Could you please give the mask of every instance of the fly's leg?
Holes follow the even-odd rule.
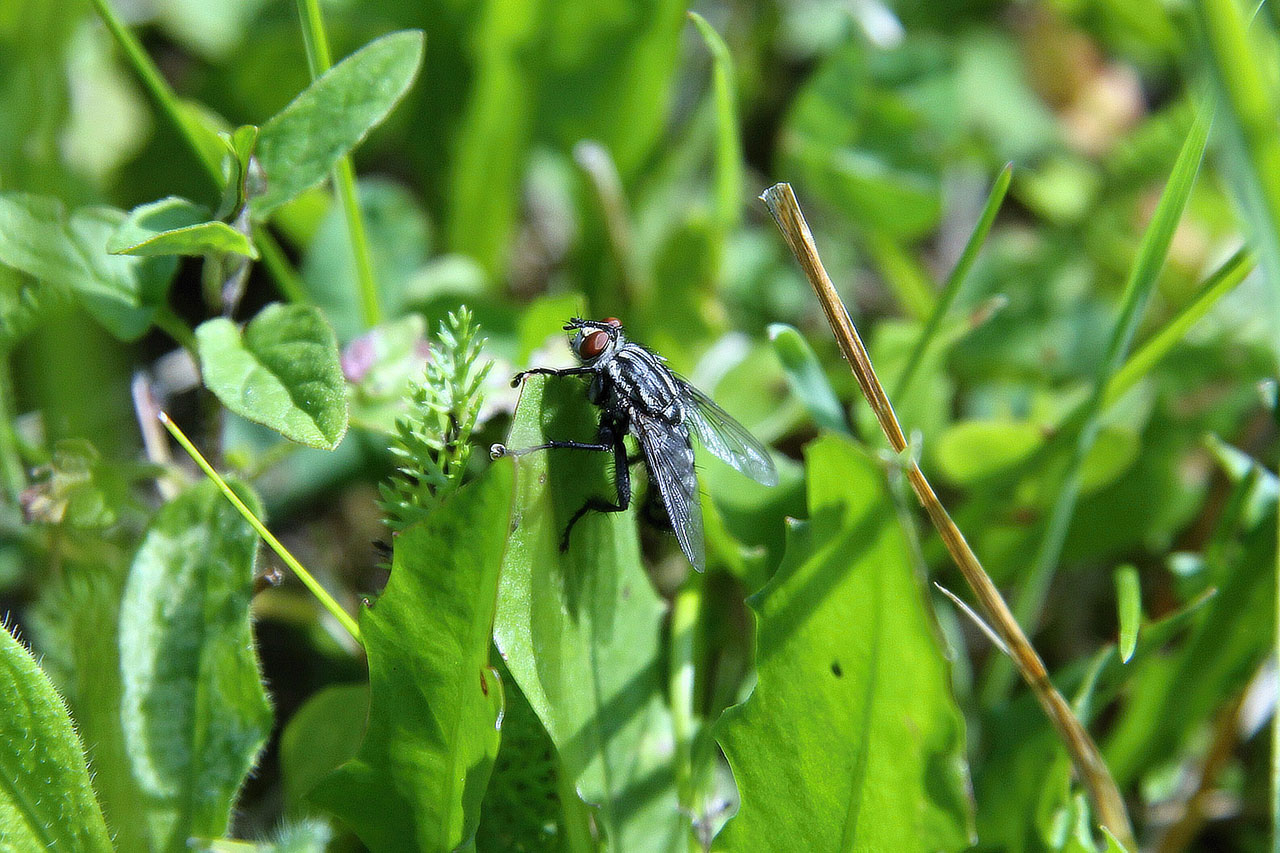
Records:
[[[574,513],[565,529],[560,546],[561,553],[568,550],[571,531],[578,521],[589,512],[613,513],[625,511],[630,504],[632,493],[627,453],[622,434],[615,434],[607,427],[601,426],[601,438],[611,437],[613,441],[610,448],[614,453],[615,476],[617,491],[617,503],[612,503],[597,497],[590,498]]]
[[[564,376],[582,375],[594,373],[594,368],[583,366],[559,369],[549,368],[534,368],[517,373],[511,380],[511,387],[518,387],[526,376],[533,375],[543,375],[559,377]]]

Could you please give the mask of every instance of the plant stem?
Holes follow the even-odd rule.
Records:
[[[210,178],[216,190],[220,193],[225,182],[220,163],[208,155],[206,147],[201,144],[195,128],[184,115],[182,106],[176,95],[133,33],[127,28],[106,0],[91,0],[92,4],[133,67],[151,96],[189,146]],[[254,239],[269,270],[283,294],[292,301],[305,301],[296,272],[290,268],[282,250],[271,234],[262,226],[254,226]]]
[[[193,359],[198,363],[197,342],[195,335],[191,327],[166,304],[162,304],[157,309],[153,318],[154,324],[167,334],[177,343],[190,353]]]
[[[988,235],[1000,208],[1011,181],[1013,164],[1008,162],[997,176],[981,214],[979,220],[937,299],[924,327],[912,348],[907,361],[894,386],[894,397],[900,400],[905,396],[929,346],[939,331],[947,313],[954,302]]]
[[[979,601],[989,621],[1004,640],[1018,668],[1064,744],[1074,767],[1089,793],[1101,823],[1128,846],[1132,846],[1133,835],[1124,801],[1094,741],[1050,679],[1043,663],[997,589],[934,492],[916,461],[906,463],[907,478],[947,549]],[[815,291],[845,357],[891,448],[899,454],[907,448],[907,441],[859,335],[822,264],[811,233],[789,185],[782,182],[765,191],[762,198]]]
[[[313,576],[266,527],[242,501],[166,413],[161,411],[158,418],[174,438],[269,546],[296,575],[321,604],[357,642],[363,644],[358,624],[319,583]]]
[[[334,168],[333,179],[347,223],[349,238],[353,253],[363,321],[367,327],[373,327],[382,321],[382,314],[372,261],[372,256],[360,208],[356,187],[355,174],[350,155],[343,155]],[[333,64],[318,0],[297,0],[309,69],[313,80],[327,72]]]
[[[10,368],[9,352],[7,348],[0,350],[0,475],[3,479],[4,494],[16,505],[20,494],[26,485],[26,473],[19,450],[15,427],[16,409],[14,403],[14,389]]]

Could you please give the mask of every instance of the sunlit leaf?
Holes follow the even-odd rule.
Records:
[[[84,752],[65,707],[32,655],[6,630],[0,630],[0,692],[6,698],[0,716],[0,768],[5,784],[0,789],[0,846],[12,851],[37,850],[112,851],[104,818],[94,797]]]
[[[231,321],[222,317],[204,322],[196,331],[201,368],[205,384],[232,412],[271,428],[297,442],[322,449],[332,449],[340,443],[347,430],[348,412],[345,385],[333,332],[317,309],[306,306],[273,304],[263,309],[242,331]]]
[[[126,749],[147,810],[147,822],[154,849],[184,850],[188,836],[220,837],[227,831],[233,801],[270,733],[272,713],[261,679],[250,626],[249,603],[252,593],[258,535],[210,481],[192,487],[162,508],[147,531],[130,570],[122,601],[119,640],[123,677],[122,712]],[[260,513],[256,498],[241,485],[240,494]]]
[[[514,484],[512,466],[502,461],[492,466],[481,480],[457,492],[424,521],[396,535],[390,580],[380,599],[361,613],[360,624],[370,668],[370,719],[358,755],[321,781],[310,798],[344,819],[372,850],[453,850],[471,844],[479,821],[479,807],[499,746],[503,687],[489,663],[498,575],[509,529]]]
[[[173,196],[135,208],[112,236],[106,248],[113,254],[143,256],[166,255],[202,255],[208,253],[233,253],[256,259],[259,253],[246,235],[224,222],[210,219],[211,214],[206,208]]]
[[[264,192],[250,201],[255,217],[266,217],[274,209],[324,180],[338,161],[386,117],[409,88],[419,71],[425,42],[420,30],[392,33],[375,40],[334,66],[261,127],[256,152],[268,182]]]
[[[959,850],[971,843],[962,717],[950,693],[948,671],[881,470],[872,459],[843,439],[827,436],[806,448],[810,521],[792,525],[786,557],[773,578],[750,602],[758,615],[758,682],[748,701],[725,712],[715,731],[736,777],[743,804],[722,835],[727,850],[750,850],[762,838],[784,839],[794,849]]]
[[[612,484],[604,472],[613,461],[604,453],[554,451],[518,457],[515,525],[502,573],[495,640],[513,676],[557,748],[563,769],[584,801],[597,806],[594,816],[613,850],[668,850],[688,832],[689,818],[678,812],[671,761],[672,732],[661,683],[663,605],[654,592],[640,561],[634,508],[626,513],[588,515],[574,528],[568,552],[558,549],[569,518],[591,494],[611,495]],[[508,443],[515,449],[551,439],[588,439],[594,434],[597,413],[586,401],[584,384],[577,380],[534,377],[526,381]]]

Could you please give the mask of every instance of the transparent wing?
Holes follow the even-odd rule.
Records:
[[[686,429],[660,420],[641,417],[633,420],[631,425],[645,456],[651,481],[649,487],[658,489],[679,544],[692,565],[700,572],[705,568],[705,547],[698,485],[689,435]]]
[[[680,379],[687,398],[693,401],[694,405],[688,409],[686,419],[695,434],[707,450],[739,471],[766,486],[778,485],[778,477],[776,469],[765,447],[742,425],[720,407],[704,393],[686,381]]]

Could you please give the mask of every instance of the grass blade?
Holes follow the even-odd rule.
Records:
[[[1127,663],[1133,655],[1136,649],[1141,611],[1140,585],[1136,568],[1131,565],[1124,565],[1116,571],[1114,579],[1117,593],[1119,628],[1118,647],[1122,662]]]
[[[929,346],[936,337],[944,320],[990,231],[1010,185],[1013,167],[1010,162],[1001,170],[994,183],[977,224],[944,286],[922,330],[894,387],[893,399],[902,399],[917,371]]]
[[[830,385],[813,350],[798,330],[787,324],[771,324],[767,330],[776,354],[782,365],[792,391],[806,407],[817,426],[837,433],[850,434],[850,429],[842,406]]]
[[[1103,358],[1095,375],[1090,394],[1079,414],[1081,423],[1046,523],[1044,536],[1014,605],[1014,613],[1019,623],[1033,631],[1038,623],[1050,582],[1057,567],[1080,491],[1080,475],[1084,460],[1100,432],[1108,384],[1120,368],[1148,300],[1167,257],[1174,233],[1187,202],[1205,150],[1210,122],[1210,117],[1201,110],[1192,125],[1150,222],[1142,238],[1134,264],[1122,295],[1120,308]],[[981,694],[984,704],[990,705],[1006,694],[1013,681],[1013,671],[1005,659],[999,658],[993,661]]]
[[[1242,247],[1209,276],[1193,299],[1162,328],[1132,354],[1124,364],[1109,380],[1103,399],[1103,408],[1109,407],[1151,370],[1222,297],[1243,281],[1256,265],[1256,253]]]
[[[739,133],[735,98],[733,65],[729,50],[723,39],[700,14],[690,11],[688,16],[698,30],[712,56],[713,64],[712,72],[717,134],[715,158],[715,206],[717,223],[721,232],[721,243],[741,220],[743,189],[742,146]]]

